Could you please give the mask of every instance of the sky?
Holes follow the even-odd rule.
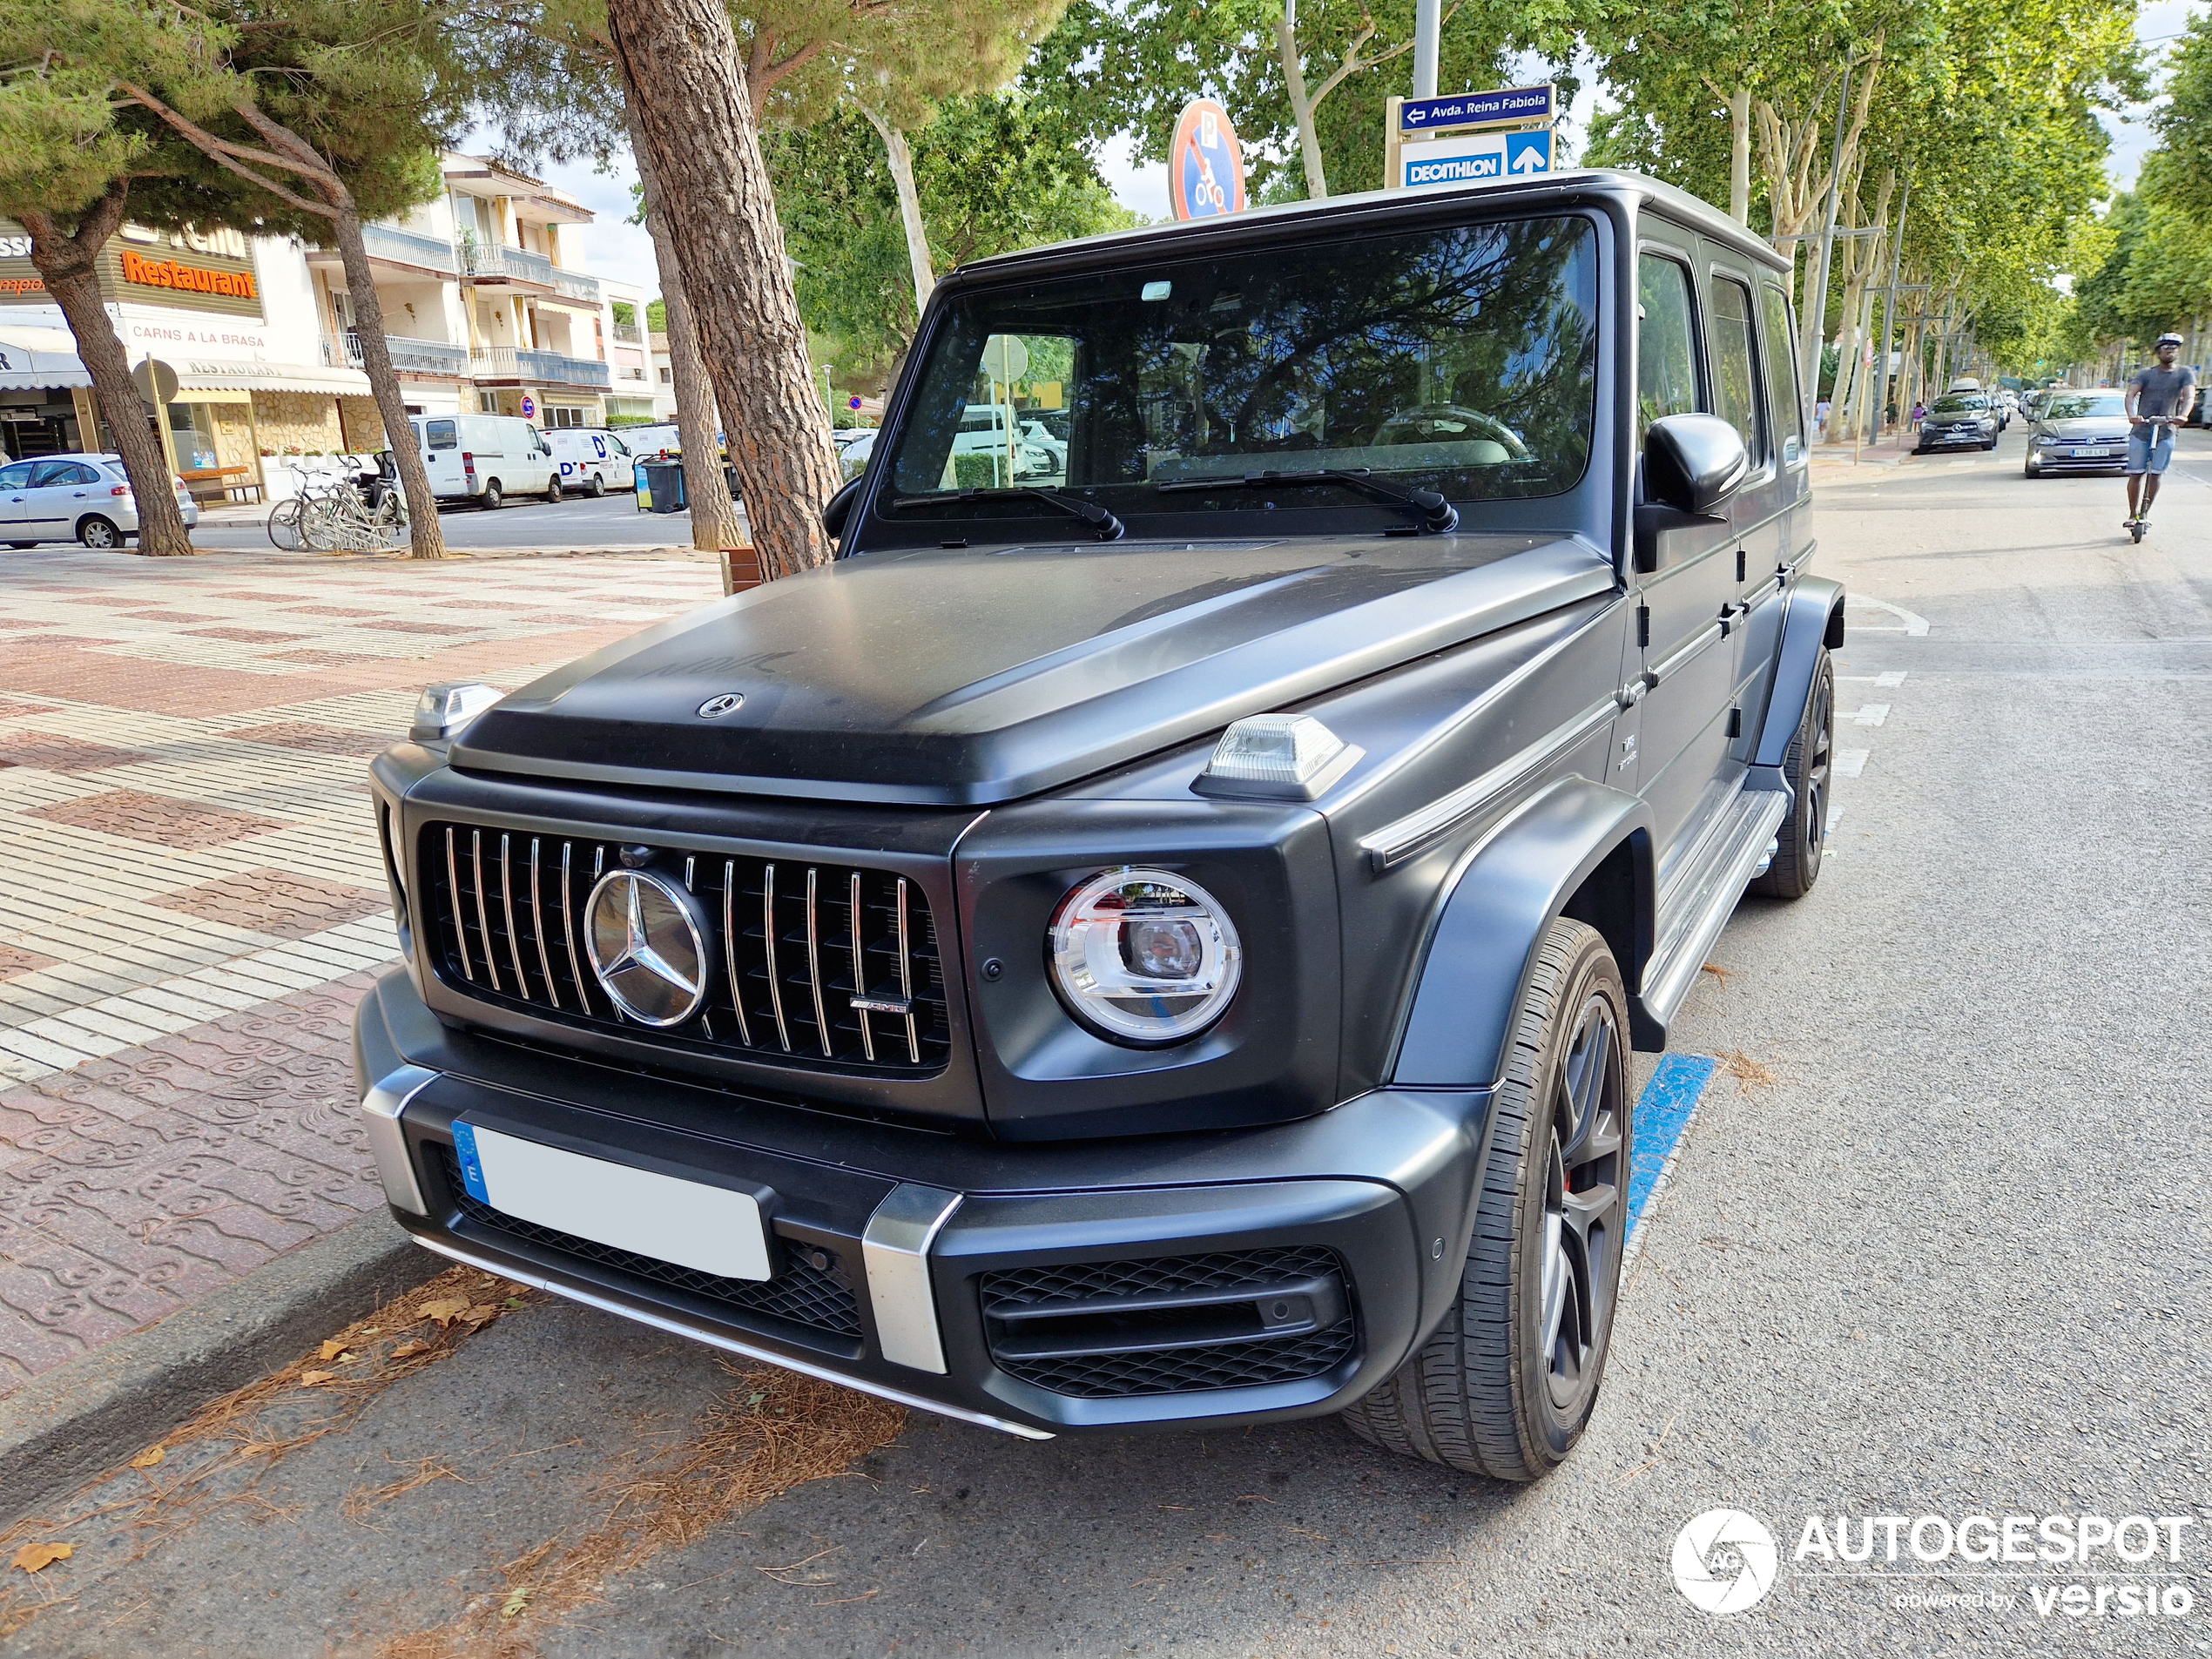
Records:
[[[597,274],[637,283],[656,293],[659,286],[651,241],[642,226],[630,224],[633,167],[626,149],[617,154],[612,172],[595,172],[587,164],[553,165],[539,170],[540,177],[576,196],[598,216],[579,236],[585,267]],[[1167,170],[1164,163],[1137,164],[1133,158],[1134,140],[1126,135],[1109,143],[1101,159],[1101,173],[1120,204],[1151,219],[1169,216]],[[2113,140],[2107,168],[2115,187],[2127,188],[2155,140],[2143,119],[2149,107],[2144,106],[2103,118]],[[2212,0],[2139,0],[2136,37],[2156,54],[2166,50],[2190,17],[2202,13]],[[1562,139],[1572,154],[1595,112],[1607,101],[1604,89],[1585,75],[1583,91],[1561,125]],[[479,132],[462,148],[489,151],[495,144],[491,135]],[[1541,68],[1533,63],[1518,66],[1523,80],[1541,79]]]

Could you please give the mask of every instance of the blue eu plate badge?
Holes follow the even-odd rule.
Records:
[[[456,1120],[452,1126],[455,1149],[466,1191],[476,1202],[489,1205],[490,1202],[483,1174],[482,1163],[472,1126],[462,1121]]]

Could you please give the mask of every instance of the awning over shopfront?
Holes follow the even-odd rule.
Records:
[[[90,388],[91,379],[76,354],[74,338],[67,330],[13,326],[0,328],[0,392]]]
[[[314,365],[192,358],[180,354],[164,359],[177,371],[180,401],[190,402],[195,391],[290,392],[334,396],[369,396],[368,376],[358,369]],[[76,354],[74,339],[67,330],[10,326],[0,328],[0,391],[89,388],[91,380]]]

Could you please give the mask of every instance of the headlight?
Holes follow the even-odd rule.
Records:
[[[1220,1015],[1235,993],[1241,974],[1241,949],[1236,928],[1220,903],[1192,880],[1160,870],[1124,867],[1099,873],[1069,892],[1055,914],[1048,942],[1055,988],[1071,1013],[1082,1023],[1110,1040],[1136,1046],[1171,1043],[1196,1035]]]

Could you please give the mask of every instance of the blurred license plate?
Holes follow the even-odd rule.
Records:
[[[612,1247],[726,1278],[760,1280],[772,1277],[759,1201],[752,1195],[582,1155],[458,1121],[453,1126],[456,1151],[469,1196],[502,1213]]]

